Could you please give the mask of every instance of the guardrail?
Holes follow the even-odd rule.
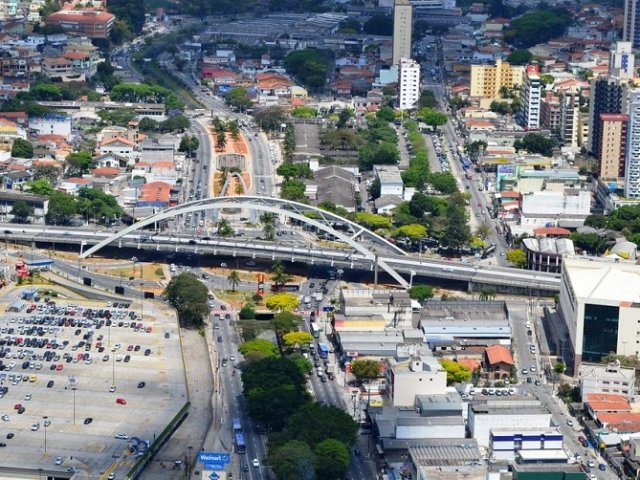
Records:
[[[169,438],[187,416],[190,406],[190,402],[187,402],[178,412],[157,437],[155,437],[148,450],[139,458],[126,475],[126,478],[130,480],[136,480],[146,466],[153,458],[156,453]]]

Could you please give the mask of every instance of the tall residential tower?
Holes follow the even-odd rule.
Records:
[[[394,65],[398,65],[402,58],[411,58],[412,36],[412,11],[413,7],[409,0],[396,0],[394,10],[393,52],[392,61]]]

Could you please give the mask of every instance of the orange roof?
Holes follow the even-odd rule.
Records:
[[[66,141],[66,139],[63,135],[53,134],[41,134],[39,135],[38,136],[38,140],[41,141],[50,141],[56,143],[62,143]]]
[[[88,178],[72,177],[65,180],[64,181],[69,183],[82,184],[86,185],[91,183],[91,179]]]
[[[534,235],[565,235],[567,236],[571,234],[571,231],[567,229],[558,227],[540,227],[533,230]]]
[[[595,393],[585,394],[584,402],[588,404],[591,409],[595,412],[602,411],[608,412],[617,411],[631,411],[631,408],[627,399],[624,395],[617,394]]]
[[[292,106],[301,106],[305,105],[305,103],[304,99],[300,98],[293,98],[290,103],[291,103]]]
[[[481,366],[481,364],[480,360],[473,358],[467,357],[463,357],[465,358],[458,358],[456,362],[465,367],[466,367],[472,372],[477,369]]]
[[[502,345],[493,345],[486,348],[485,353],[487,360],[490,365],[501,363],[505,363],[513,366],[514,362],[512,356],[508,348]]]
[[[500,197],[503,198],[518,198],[520,197],[520,193],[515,191],[502,191],[504,192],[500,192]]]
[[[468,119],[464,120],[464,122],[467,126],[486,127],[495,127],[495,126],[491,121],[480,119],[476,119],[470,118],[472,119]]]
[[[66,52],[62,55],[66,58],[72,60],[81,60],[89,58],[89,55],[85,53],[79,52]]]
[[[175,167],[175,163],[170,161],[159,161],[151,164],[152,168],[173,168]]]
[[[97,168],[92,171],[93,175],[108,176],[112,176],[120,174],[120,170],[118,168],[106,167],[104,168]]]
[[[128,139],[121,137],[116,137],[108,141],[101,144],[102,146],[111,144],[115,142],[119,142],[124,143],[130,146],[134,146],[134,142],[128,140]]]
[[[163,182],[151,182],[142,186],[140,190],[139,201],[145,201],[150,202],[159,201],[167,203],[170,198],[171,185],[167,183]]]
[[[640,413],[623,412],[625,413],[602,413],[598,415],[598,419],[603,425],[620,433],[633,432],[640,432]]]

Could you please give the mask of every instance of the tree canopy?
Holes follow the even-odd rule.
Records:
[[[296,346],[300,347],[304,345],[309,345],[309,343],[313,342],[313,336],[309,333],[305,331],[294,331],[283,335],[283,341],[286,348],[292,348]]]
[[[285,311],[290,312],[297,308],[298,304],[298,299],[295,294],[283,292],[284,293],[278,293],[271,296],[266,300],[265,304],[268,309],[274,311],[281,312]]]
[[[375,35],[388,36],[393,34],[393,19],[389,16],[377,15],[372,17],[364,23],[363,28],[364,33],[369,34]]]
[[[180,325],[184,327],[201,327],[205,319],[209,315],[208,298],[208,289],[193,273],[185,272],[173,277],[170,281],[165,290],[164,294],[171,305],[177,310],[179,319]]]
[[[527,48],[554,38],[563,36],[572,22],[572,17],[569,11],[564,8],[550,8],[548,7],[527,13],[513,20],[508,31],[504,34],[504,39],[512,44],[522,48]]]
[[[299,81],[311,90],[318,90],[325,86],[330,64],[332,57],[331,51],[309,48],[308,49],[296,50],[291,51],[284,59],[284,65],[287,72],[300,80]]]
[[[468,368],[453,360],[441,359],[440,363],[444,369],[447,373],[447,384],[450,385],[456,383],[461,383],[469,381],[471,378],[472,372]]]
[[[32,143],[26,140],[19,138],[14,141],[11,150],[11,156],[18,158],[32,158],[34,154],[34,149]]]
[[[527,260],[526,253],[521,249],[511,249],[506,254],[506,260],[515,266],[519,268],[525,268],[527,264]]]
[[[515,141],[513,146],[517,150],[525,150],[531,153],[538,153],[545,156],[553,156],[553,149],[556,145],[556,141],[552,138],[548,138],[540,134],[534,133],[527,133],[523,138]]]
[[[529,63],[533,58],[533,54],[527,49],[516,49],[508,55],[507,60],[511,65],[525,65]]]
[[[253,352],[257,352],[267,357],[277,358],[279,355],[279,351],[277,345],[268,340],[264,339],[257,338],[243,343],[237,348],[241,353],[246,356]]]
[[[408,291],[411,298],[415,300],[422,301],[433,298],[434,294],[433,287],[426,285],[421,284],[419,285],[415,285],[411,287]]]
[[[368,360],[354,360],[351,364],[351,373],[359,380],[367,380],[376,378],[380,375],[381,369],[380,362],[373,360]]]
[[[224,96],[225,103],[230,106],[240,111],[244,112],[253,105],[253,102],[249,96],[246,87],[234,87],[227,92]]]

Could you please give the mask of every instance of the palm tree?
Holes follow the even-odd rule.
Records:
[[[216,132],[216,146],[217,150],[222,151],[225,147],[227,142],[226,135],[224,131],[219,131],[221,132]]]
[[[240,136],[240,130],[238,125],[237,120],[234,120],[227,123],[227,130],[230,134],[232,139],[234,140],[238,140]]]
[[[495,299],[496,295],[496,291],[495,288],[489,287],[485,287],[487,288],[482,288],[479,293],[479,299],[482,301],[487,301]]]
[[[228,237],[233,235],[234,233],[233,228],[232,228],[227,220],[223,218],[219,221],[218,226],[218,235],[222,236],[223,237]]]
[[[227,280],[231,283],[232,287],[232,291],[235,291],[236,287],[241,281],[240,275],[237,271],[233,270],[233,272],[232,270],[227,278]]]
[[[239,181],[237,181],[235,187],[235,192],[237,195],[241,195],[244,193],[244,189],[242,183]]]
[[[264,213],[266,214],[261,215],[260,220],[263,226],[263,230],[265,239],[271,241],[274,239],[275,234],[274,215],[269,213]]]
[[[276,290],[280,290],[280,288],[291,280],[292,276],[285,271],[284,267],[278,259],[272,266],[272,280],[276,288]]]

